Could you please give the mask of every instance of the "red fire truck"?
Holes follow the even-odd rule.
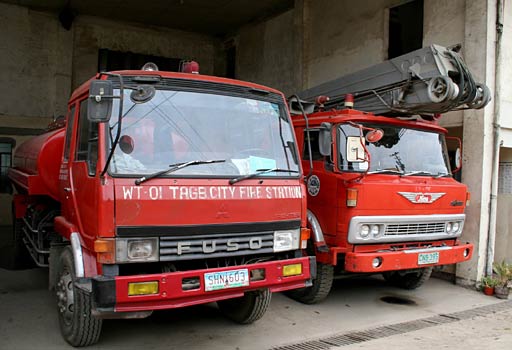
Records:
[[[317,256],[317,276],[312,287],[291,291],[291,296],[305,303],[316,303],[328,295],[335,275],[358,273],[383,274],[385,279],[396,286],[408,289],[417,288],[429,278],[434,266],[453,264],[470,260],[474,245],[460,241],[465,219],[464,211],[470,196],[466,186],[453,179],[450,158],[460,167],[460,147],[450,155],[445,141],[446,130],[438,125],[439,113],[458,108],[482,108],[490,99],[489,91],[484,85],[475,83],[455,50],[432,46],[311,89],[291,99],[294,126],[307,179],[308,201],[308,221],[313,233],[308,252]],[[303,98],[316,102],[308,104],[299,101]],[[353,109],[360,104],[365,112]],[[436,67],[437,60],[441,60],[440,69]],[[383,115],[376,115],[367,111],[375,111]],[[352,89],[356,94],[345,94]]]
[[[148,316],[153,311],[216,301],[222,313],[239,323],[250,323],[262,317],[274,292],[309,286],[315,266],[315,257],[303,257],[301,247],[305,247],[309,234],[306,224],[306,194],[291,121],[283,95],[278,91],[250,83],[195,74],[162,72],[150,65],[143,70],[101,73],[78,88],[71,96],[65,122],[54,124],[51,130],[24,143],[17,148],[9,176],[17,191],[13,203],[15,248],[13,252],[15,262],[23,264],[27,255],[39,266],[49,266],[49,285],[56,292],[61,332],[66,341],[74,346],[85,346],[98,342],[103,318],[139,318]]]

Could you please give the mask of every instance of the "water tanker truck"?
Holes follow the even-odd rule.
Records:
[[[294,135],[285,99],[279,91],[250,83],[195,74],[193,62],[188,73],[161,72],[153,65],[147,65],[143,70],[100,73],[74,91],[68,103],[68,112],[63,122],[54,124],[50,130],[21,144],[16,150],[9,176],[17,191],[13,201],[14,232],[13,267],[26,267],[28,263],[49,267],[49,286],[55,291],[61,332],[66,341],[74,346],[87,346],[98,341],[104,318],[143,318],[158,310],[215,302],[223,314],[239,323],[251,323],[262,317],[270,303],[271,293],[309,286],[316,266],[314,257],[303,257],[302,250],[309,237],[306,218],[306,194]]]

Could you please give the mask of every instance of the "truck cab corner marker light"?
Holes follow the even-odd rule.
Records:
[[[346,203],[347,207],[355,207],[357,206],[358,190],[355,188],[347,188],[346,197]]]
[[[466,206],[469,206],[470,204],[471,195],[470,192],[467,192],[466,195]]]

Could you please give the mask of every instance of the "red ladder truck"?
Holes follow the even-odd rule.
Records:
[[[385,279],[396,286],[409,289],[417,288],[430,277],[433,267],[471,260],[474,245],[460,241],[465,219],[464,211],[470,197],[467,187],[453,178],[452,174],[460,168],[460,146],[452,155],[448,152],[445,139],[447,130],[438,125],[439,113],[462,108],[482,108],[490,101],[490,93],[485,85],[475,83],[456,50],[434,45],[310,89],[290,99],[296,135],[307,179],[308,201],[308,222],[312,232],[308,251],[317,257],[317,276],[312,286],[289,292],[291,296],[305,303],[316,303],[328,295],[335,275],[359,273],[383,274]],[[457,169],[451,170],[450,157],[457,163]],[[357,109],[360,104],[365,111],[353,110],[354,102]],[[303,100],[316,101],[307,104]]]
[[[309,286],[315,266],[315,257],[303,257],[302,249],[310,235],[306,224],[306,195],[296,143],[285,99],[280,92],[260,85],[196,74],[161,72],[152,64],[142,70],[101,73],[72,92],[65,123],[56,123],[51,130],[24,143],[17,148],[9,176],[17,191],[13,203],[15,247],[12,251],[14,263],[25,264],[27,255],[39,266],[49,266],[49,284],[56,292],[61,334],[72,346],[85,346],[98,342],[103,318],[139,318],[149,316],[152,311],[215,302],[223,313],[238,323],[251,323],[262,317],[269,305],[271,293]]]

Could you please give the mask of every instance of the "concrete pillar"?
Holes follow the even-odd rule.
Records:
[[[485,272],[489,222],[489,212],[493,143],[493,124],[494,104],[492,101],[484,110],[469,110],[464,112],[463,121],[464,121],[463,144],[464,149],[462,182],[468,185],[469,190],[472,194],[470,207],[466,210],[467,217],[462,240],[472,242],[475,246],[475,251],[473,259],[466,263],[458,264],[456,272],[457,280],[462,284],[471,284],[482,277]],[[476,81],[483,82],[494,92],[495,70],[495,40],[496,0],[467,0],[465,11],[465,29],[464,52],[465,60]]]

